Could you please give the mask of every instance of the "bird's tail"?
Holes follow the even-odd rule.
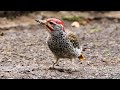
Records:
[[[82,54],[77,58],[82,61],[83,60],[85,60],[85,58]]]
[[[81,45],[79,52],[79,54],[78,59],[82,61],[83,60],[85,60],[84,54],[83,56],[81,53],[83,50],[82,46]]]

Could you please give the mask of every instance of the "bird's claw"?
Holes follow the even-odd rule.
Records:
[[[50,70],[54,70],[56,68],[52,67],[49,67]]]

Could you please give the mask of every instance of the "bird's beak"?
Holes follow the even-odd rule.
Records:
[[[46,20],[42,20],[36,19],[35,21],[39,23],[40,24],[46,25],[44,24],[46,24]]]
[[[49,31],[53,31],[53,29],[51,25],[47,23],[47,20],[43,20],[37,19],[34,21],[38,22],[38,23],[46,26],[48,31],[51,32]]]

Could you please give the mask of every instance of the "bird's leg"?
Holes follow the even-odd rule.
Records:
[[[77,69],[73,58],[72,57],[71,61],[73,68],[71,69],[76,70]]]
[[[65,63],[67,62],[63,61],[63,65],[65,65]]]
[[[53,69],[56,63],[58,66],[58,63],[59,57],[58,59],[57,57],[55,62],[53,62],[53,67],[52,65]]]
[[[71,61],[72,65],[73,68],[71,69],[75,69],[74,66],[74,61],[72,57]]]
[[[58,62],[60,62],[58,60],[60,59],[56,59],[56,63],[55,61],[56,66],[59,66]]]
[[[71,61],[72,65],[74,65],[74,61],[72,57]]]

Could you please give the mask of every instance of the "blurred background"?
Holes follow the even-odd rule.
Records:
[[[88,78],[120,78],[120,23],[120,11],[0,11],[0,78],[15,78],[19,79],[24,78],[33,79],[60,78]],[[76,33],[77,34],[80,41],[80,45],[82,45],[84,49],[83,53],[86,59],[85,61],[81,62],[75,59],[75,63],[78,68],[78,72],[69,72],[69,69],[72,68],[71,62],[67,59],[65,66],[62,61],[59,64],[55,72],[47,69],[52,65],[52,61],[55,59],[53,55],[50,51],[46,44],[47,32],[43,26],[38,24],[35,20],[36,18],[43,19],[49,18],[51,17],[58,18],[62,20],[64,23],[66,28]],[[60,70],[63,69],[62,71]]]
[[[119,19],[120,17],[120,11],[0,11],[0,28],[9,27],[13,27],[13,26],[15,27],[21,25],[32,25],[32,24],[34,25],[35,24],[34,19],[39,18],[43,19],[51,17],[54,17],[65,20],[72,22],[75,21],[79,21],[79,25],[81,23],[86,23],[87,18],[88,19],[93,19],[91,20],[98,19],[106,18],[109,19]]]

